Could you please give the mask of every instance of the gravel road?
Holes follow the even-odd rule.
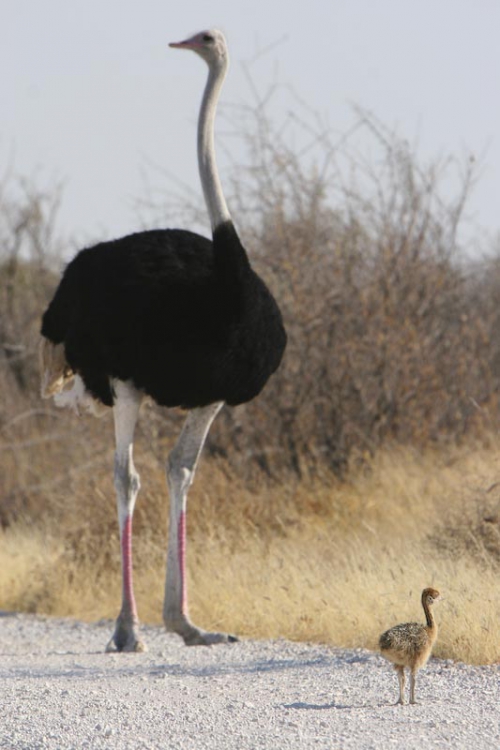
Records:
[[[167,634],[160,628],[145,627],[142,632],[150,650],[143,654],[103,654],[112,629],[112,623],[86,624],[74,621],[0,613],[0,747],[15,750],[88,748],[114,750],[225,750],[335,749],[442,748],[500,749],[500,667],[474,667],[433,659],[417,681],[418,706],[394,706],[398,685],[394,671],[379,655],[362,650],[344,650],[287,641],[249,641],[208,648],[186,648],[176,636]]]

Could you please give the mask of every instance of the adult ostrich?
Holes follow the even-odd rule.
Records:
[[[280,363],[287,342],[279,308],[264,282],[255,274],[234,227],[222,191],[216,164],[213,131],[217,100],[228,68],[228,52],[224,35],[218,30],[204,31],[171,47],[192,50],[206,61],[209,71],[198,119],[198,152],[199,172],[212,229],[212,241],[190,231],[175,229],[145,231],[84,249],[68,264],[54,297],[42,318],[42,396],[54,396],[57,404],[99,412],[103,406],[113,408],[116,442],[114,472],[122,557],[122,606],[107,650],[138,651],[145,649],[139,637],[139,623],[132,584],[132,517],[140,483],[133,462],[133,438],[142,398],[147,395],[163,406],[189,409],[182,432],[167,461],[167,476],[170,498],[170,517],[163,617],[167,630],[180,634],[187,645],[210,644],[237,640],[228,634],[203,631],[191,622],[188,613],[185,564],[187,495],[208,430],[223,404],[237,405],[255,398]]]

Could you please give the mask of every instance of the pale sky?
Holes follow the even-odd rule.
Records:
[[[339,132],[348,129],[354,120],[352,103],[373,111],[377,118],[417,146],[424,160],[441,155],[471,153],[482,160],[482,175],[468,207],[472,222],[494,235],[500,228],[500,0],[210,0],[2,0],[0,11],[0,176],[10,167],[19,175],[35,177],[39,187],[64,182],[60,221],[64,233],[83,242],[120,236],[140,227],[135,203],[140,199],[153,164],[199,192],[195,145],[196,116],[206,76],[204,64],[194,55],[169,49],[168,44],[205,28],[217,26],[225,32],[231,52],[231,66],[220,102],[252,104],[253,96],[243,69],[249,66],[256,86],[264,93],[272,82],[292,89]],[[156,172],[151,183],[158,186],[161,200],[161,179]],[[172,215],[169,226],[180,225]],[[231,151],[232,141],[223,146]]]

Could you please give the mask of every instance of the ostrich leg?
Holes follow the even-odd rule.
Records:
[[[397,671],[398,675],[398,679],[400,695],[396,705],[401,704],[399,705],[404,705],[405,701],[405,693],[404,695],[405,687],[405,681],[406,683],[404,668],[403,666],[396,665],[395,667]]]
[[[416,678],[416,674],[417,670],[413,668],[412,670],[411,668],[410,681],[410,704],[414,704],[416,703],[415,694]]]
[[[135,503],[140,487],[140,480],[133,463],[133,437],[143,396],[127,383],[115,382],[116,399],[113,410],[115,424],[116,446],[114,474],[114,481],[117,497],[117,504],[120,535],[122,566],[122,607],[116,622],[114,634],[107,647],[106,651],[144,651],[145,647],[138,636],[139,622],[133,589],[132,564],[132,520]]]
[[[168,459],[167,474],[170,499],[170,515],[164,607],[163,616],[166,628],[181,635],[187,645],[205,645],[238,640],[234,637],[223,633],[212,633],[199,629],[190,622],[188,612],[186,578],[186,514],[188,490],[193,480],[198,460],[211,424],[223,404],[219,402],[202,408],[193,409],[188,415],[180,436]]]

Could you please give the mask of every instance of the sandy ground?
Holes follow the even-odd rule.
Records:
[[[395,706],[397,683],[395,672],[379,655],[361,650],[344,650],[287,641],[247,641],[208,648],[186,648],[178,638],[158,628],[142,629],[150,651],[143,654],[107,654],[103,652],[112,630],[112,623],[85,624],[74,621],[0,613],[0,747],[18,750],[86,748],[99,749],[245,750],[295,748],[302,750],[329,748],[406,748],[472,748],[476,750],[500,748],[500,667],[473,667],[433,659],[417,682],[418,706]]]

